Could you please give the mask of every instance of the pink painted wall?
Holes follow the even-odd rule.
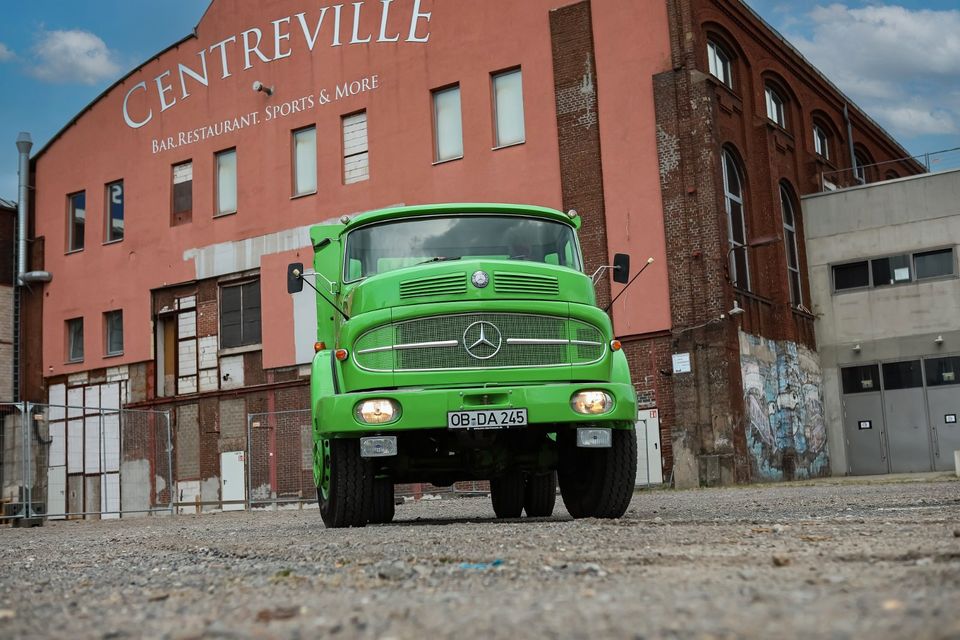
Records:
[[[221,78],[220,52],[209,47],[255,26],[263,31],[262,52],[274,57],[273,21],[305,11],[308,22],[315,23],[321,7],[288,0],[250,2],[215,0],[191,38],[136,70],[78,118],[36,160],[36,234],[46,238],[46,268],[54,278],[44,289],[44,374],[49,376],[152,359],[151,289],[196,279],[195,263],[183,259],[187,250],[289,229],[341,215],[390,205],[450,201],[522,202],[561,208],[560,185],[548,10],[568,3],[561,0],[489,0],[465,3],[448,0],[421,0],[421,11],[431,13],[430,21],[420,20],[418,35],[430,34],[428,44],[405,42],[414,0],[395,0],[386,34],[402,33],[400,43],[349,44],[353,25],[352,4],[344,5],[340,47],[331,47],[332,30],[326,22],[311,54],[295,16],[284,28],[292,36],[281,46],[293,55],[264,64],[253,54],[251,70],[243,70],[243,44],[229,48],[230,78]],[[610,232],[610,251],[629,249],[638,265],[646,255],[663,256],[650,75],[667,57],[665,15],[640,13],[631,0],[594,0],[607,212],[612,226],[625,224],[628,233]],[[490,73],[519,65],[523,68],[526,144],[494,151]],[[465,158],[433,166],[431,89],[457,82],[461,85]],[[264,273],[264,362],[274,366],[292,363],[293,346],[276,337],[293,335],[289,306],[279,303],[283,280],[275,281],[281,263],[271,257]],[[665,278],[655,270],[616,318],[621,333],[667,328]],[[341,116],[366,108],[369,131],[370,179],[354,185],[342,185]],[[318,127],[318,194],[291,200],[291,130],[312,124]],[[379,89],[267,122],[264,109],[374,74],[379,76]],[[215,152],[232,147],[238,150],[238,213],[214,219]],[[153,141],[252,112],[260,113],[260,124],[184,147],[154,153]],[[193,216],[190,224],[170,227],[171,165],[193,159]],[[126,238],[104,246],[104,184],[124,179]],[[86,242],[83,251],[66,254],[66,194],[82,190],[87,194]],[[125,352],[121,357],[103,358],[102,312],[124,310]],[[85,362],[65,364],[65,319],[85,318]],[[198,51],[207,50],[209,88],[187,78],[190,97],[182,98],[177,63],[199,70]],[[380,2],[367,1],[361,14],[359,37],[380,32]],[[123,97],[141,81],[149,91],[135,90],[129,101],[130,116],[141,120],[152,108],[153,120],[136,130],[123,123]],[[162,113],[154,78],[170,69],[168,100],[178,101]],[[663,33],[638,40],[632,22],[640,16],[650,34]],[[250,89],[254,79],[277,89],[273,97]]]

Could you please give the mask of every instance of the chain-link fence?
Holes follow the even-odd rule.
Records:
[[[251,508],[316,503],[317,498],[313,475],[311,415],[309,409],[248,414],[246,469],[248,503]],[[466,481],[442,488],[426,483],[396,485],[395,492],[397,498],[417,499],[443,496],[489,494],[489,483],[485,481]]]
[[[130,517],[172,511],[173,479],[170,420],[167,412],[121,409],[119,399],[99,398],[98,406],[78,406],[17,403],[0,404],[0,449],[2,453],[0,472],[2,514],[4,519],[43,517],[55,519]]]

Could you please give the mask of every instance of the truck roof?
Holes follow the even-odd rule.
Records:
[[[513,214],[530,215],[547,218],[566,223],[576,228],[580,227],[580,217],[571,218],[566,214],[554,209],[532,205],[493,203],[443,203],[396,207],[367,212],[356,216],[347,223],[344,232],[349,231],[354,228],[375,222],[427,214],[474,213]]]

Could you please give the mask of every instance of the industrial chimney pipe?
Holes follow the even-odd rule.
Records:
[[[17,276],[16,285],[21,286],[34,282],[49,282],[52,278],[50,273],[43,271],[27,272],[27,238],[29,203],[29,171],[30,151],[32,147],[32,140],[30,134],[22,131],[18,136],[16,144],[19,154],[19,194],[17,225]]]

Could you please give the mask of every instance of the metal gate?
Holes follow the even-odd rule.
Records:
[[[49,405],[24,402],[0,404],[0,448],[2,455],[0,470],[0,500],[4,519],[43,517],[52,519],[111,518],[172,511],[172,451],[169,414],[165,412],[120,409],[118,396],[116,404],[106,398],[96,406]]]

